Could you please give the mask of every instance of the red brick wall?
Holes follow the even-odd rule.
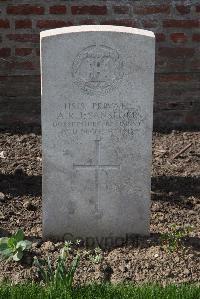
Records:
[[[16,122],[27,123],[40,123],[40,88],[39,51],[39,32],[43,30],[58,27],[87,24],[110,24],[136,27],[151,30],[156,33],[156,63],[155,86],[154,117],[155,127],[189,127],[193,126],[200,127],[200,77],[199,73],[200,65],[200,0],[194,0],[179,1],[155,0],[150,1],[144,0],[139,1],[117,0],[110,1],[102,0],[86,0],[78,1],[56,0],[36,1],[0,0],[0,124],[12,124]]]

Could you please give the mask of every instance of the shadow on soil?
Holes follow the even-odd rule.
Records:
[[[41,135],[41,127],[39,124],[35,123],[25,124],[17,122],[16,124],[12,124],[11,126],[6,125],[6,127],[4,124],[0,124],[0,133],[10,133],[11,135],[14,134],[21,134],[19,135],[34,133],[37,135]],[[193,126],[185,126],[167,127],[168,126],[159,127],[154,124],[153,132],[156,133],[169,134],[173,131],[186,132],[199,132],[199,125]]]
[[[99,243],[99,247],[105,249],[109,252],[115,249],[124,247],[137,248],[143,249],[158,246],[162,246],[162,241],[161,234],[159,233],[150,233],[150,235],[148,236],[131,235],[125,238],[125,241],[120,244],[107,246],[102,246]],[[197,251],[200,251],[200,238],[196,237],[191,237],[189,236],[182,239],[182,245],[185,245],[182,249],[190,247]]]
[[[14,175],[8,175],[0,174],[0,179],[1,191],[6,194],[10,194],[12,196],[21,196],[25,195],[34,196],[41,196],[42,192],[42,177],[40,176],[27,176],[26,174]]]
[[[38,124],[38,126],[34,125],[28,125],[24,124],[24,125],[17,124],[10,127],[1,125],[0,126],[0,133],[7,133],[11,135],[19,134],[20,135],[29,134],[33,133],[37,135],[41,135],[41,128]]]
[[[175,202],[181,205],[184,201],[184,197],[199,196],[200,194],[200,177],[191,177],[171,176],[160,176],[156,177],[152,177],[151,184],[152,196],[152,200],[161,200],[166,201]]]
[[[152,200],[154,201],[158,200],[170,202],[172,205],[175,204],[188,209],[192,208],[196,205],[192,200],[188,200],[189,197],[196,196],[200,196],[200,177],[195,177],[162,176],[158,177],[152,177]],[[42,176],[28,176],[22,172],[20,175],[8,175],[0,174],[0,180],[1,192],[8,194],[13,197],[26,195],[29,196],[42,196]],[[144,237],[132,235],[122,243],[116,246],[109,246],[109,249],[124,246],[130,246],[143,248],[158,245],[160,245],[160,234],[156,233],[151,233],[149,237]],[[200,238],[196,237],[188,237],[184,242],[186,247],[191,246],[197,250],[200,250]],[[0,230],[0,236],[9,235],[9,232]]]
[[[152,177],[151,183],[152,187],[151,186],[153,197],[152,195],[152,200],[175,201],[181,203],[183,199],[182,197],[196,196],[200,196],[200,177],[190,177],[168,176],[160,176],[158,177]],[[13,196],[29,195],[34,196],[42,196],[42,176],[29,176],[23,173],[14,175],[10,174],[8,175],[0,174],[0,179],[1,191],[8,194],[8,193]]]

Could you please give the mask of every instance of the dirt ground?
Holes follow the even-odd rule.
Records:
[[[153,148],[151,222],[150,229],[151,233],[149,237],[135,237],[131,242],[119,247],[103,250],[103,261],[95,266],[90,260],[86,251],[82,249],[82,260],[76,275],[76,282],[86,282],[108,280],[112,282],[130,281],[139,283],[156,281],[164,284],[172,282],[200,282],[200,219],[199,215],[200,209],[200,132],[186,132],[172,131],[167,133],[153,133]],[[36,270],[32,263],[34,255],[44,258],[48,255],[54,260],[57,256],[62,245],[61,241],[56,244],[50,241],[42,242],[41,207],[42,194],[41,187],[42,176],[41,141],[40,128],[28,128],[22,129],[17,127],[13,130],[1,129],[0,136],[0,237],[9,235],[19,228],[23,229],[27,238],[33,242],[32,250],[25,255],[20,263],[0,261],[0,280],[8,278],[16,282],[32,278],[37,280]],[[172,224],[182,227],[187,224],[193,229],[184,239],[182,248],[169,252],[161,241],[160,235],[165,232],[169,232]],[[173,157],[191,143],[190,147],[176,158]]]

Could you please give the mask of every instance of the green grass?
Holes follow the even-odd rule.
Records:
[[[169,285],[164,287],[157,285],[145,285],[141,286],[133,285],[114,285],[110,284],[98,285],[91,285],[75,288],[71,290],[67,289],[62,286],[60,288],[56,288],[53,286],[47,286],[45,287],[38,284],[29,283],[25,284],[21,284],[15,285],[4,284],[0,285],[0,299],[60,299],[105,299],[172,299],[200,299],[200,286],[187,284],[188,285],[179,285],[181,286]]]

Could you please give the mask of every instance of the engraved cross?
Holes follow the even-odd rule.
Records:
[[[98,213],[100,212],[99,201],[100,201],[100,197],[99,178],[99,174],[102,169],[120,169],[120,165],[117,165],[101,164],[101,158],[100,145],[100,141],[102,140],[95,140],[95,164],[91,165],[92,164],[73,164],[73,168],[78,169],[88,169],[95,170],[95,198],[95,212]]]

